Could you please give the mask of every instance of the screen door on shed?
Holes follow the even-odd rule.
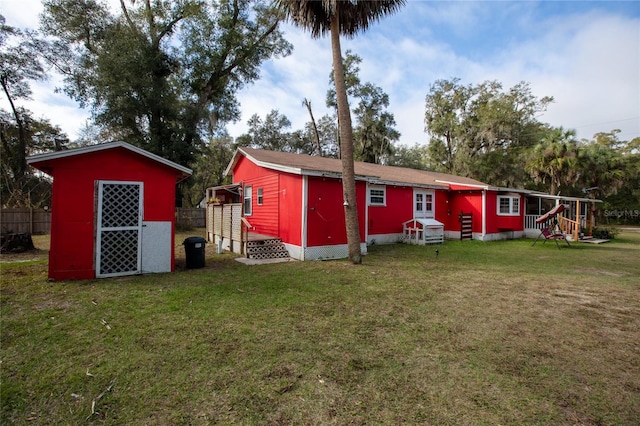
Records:
[[[138,182],[99,181],[97,198],[96,259],[96,277],[106,277],[137,274],[141,272],[141,241],[143,194],[143,182]]]

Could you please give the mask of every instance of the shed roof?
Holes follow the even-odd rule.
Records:
[[[39,169],[48,163],[59,159],[107,150],[114,149],[123,149],[134,153],[174,169],[179,172],[179,180],[185,179],[192,174],[192,170],[183,166],[140,148],[127,143],[119,141],[120,142],[111,142],[70,149],[39,154],[27,158],[27,163]]]
[[[241,154],[254,163],[262,167],[302,175],[341,177],[342,173],[342,167],[341,160],[337,159],[299,154],[272,151],[242,147],[237,150],[226,171],[228,175],[237,163]],[[450,184],[487,188],[488,185],[474,179],[447,174],[414,169],[361,162],[355,162],[355,168],[356,180],[363,180],[371,183],[408,185],[448,189]]]

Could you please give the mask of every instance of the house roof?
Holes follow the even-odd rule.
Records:
[[[103,151],[113,149],[123,149],[132,152],[179,171],[180,180],[187,178],[192,174],[192,170],[183,166],[125,142],[109,142],[106,143],[71,149],[40,154],[27,158],[27,163],[39,169],[50,161],[68,157]]]
[[[341,177],[342,173],[342,165],[339,159],[264,150],[242,147],[237,150],[225,172],[229,175],[238,161],[241,154],[257,165],[270,169],[301,175]],[[474,179],[447,174],[407,168],[360,162],[355,162],[355,168],[356,180],[363,180],[371,183],[407,185],[448,189],[450,184],[486,189],[488,185]]]

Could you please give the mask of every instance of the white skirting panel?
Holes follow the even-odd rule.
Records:
[[[480,233],[472,233],[472,239],[476,240],[487,241],[501,240],[512,239],[516,239],[526,237],[531,237],[529,234],[524,231],[507,231],[503,232],[495,233],[484,235],[484,236]],[[445,231],[445,239],[458,240],[460,239],[460,231]],[[534,238],[538,236],[540,231],[537,231],[537,234],[533,236]]]
[[[228,238],[221,238],[217,235],[213,235],[213,242],[216,248],[220,245],[220,241],[222,240],[221,249],[226,251],[230,251],[237,254],[241,253],[242,249],[242,245],[241,245],[240,241],[233,241]]]
[[[483,241],[491,241],[499,240],[518,239],[524,237],[524,231],[506,231],[504,232],[500,232],[496,233],[488,234],[484,236]]]
[[[380,245],[389,244],[393,244],[398,243],[403,241],[404,237],[403,233],[394,233],[390,234],[375,234],[367,236],[367,245],[382,244]]]
[[[291,258],[298,260],[331,260],[348,258],[348,245],[344,244],[340,245],[332,245],[302,248],[302,247],[285,243],[285,246],[289,253]],[[363,255],[367,255],[367,247],[366,243],[361,243],[361,251]]]

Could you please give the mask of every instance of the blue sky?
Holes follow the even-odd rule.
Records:
[[[540,118],[544,122],[577,130],[578,138],[589,138],[597,132],[621,129],[620,138],[628,140],[640,136],[640,2],[564,1],[427,1],[409,0],[403,10],[375,24],[366,32],[342,41],[343,52],[350,49],[361,57],[361,80],[378,84],[390,97],[389,109],[395,116],[403,145],[427,144],[428,138],[424,131],[424,99],[435,80],[459,77],[464,84],[477,84],[487,80],[498,80],[507,89],[522,81],[529,82],[535,97],[553,96],[556,100]],[[295,47],[291,56],[271,60],[264,64],[260,80],[242,90],[238,95],[242,109],[242,121],[228,126],[230,134],[236,137],[246,131],[246,122],[254,113],[263,117],[272,109],[277,109],[292,121],[292,130],[302,128],[309,117],[301,101],[306,98],[311,101],[316,118],[330,111],[324,105],[331,67],[330,38],[311,39],[308,34],[287,24],[284,28],[286,37]],[[89,115],[62,94],[52,93],[57,79],[53,76],[47,83],[34,86],[34,100],[25,106],[62,127],[73,139]],[[35,28],[41,8],[37,0],[1,0],[0,10],[9,25]],[[6,109],[4,100],[0,106]]]

